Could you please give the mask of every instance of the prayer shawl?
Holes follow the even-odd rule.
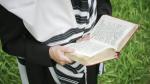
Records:
[[[36,39],[41,42],[45,43],[47,45],[51,46],[58,45],[62,45],[74,42],[80,37],[94,27],[97,16],[97,13],[96,8],[97,4],[96,0],[1,0],[0,3],[7,9],[11,12],[15,14],[19,17],[22,18],[26,27],[29,31],[34,37]],[[80,80],[86,72],[86,66],[84,66],[78,63],[79,62],[75,62],[71,64],[67,64],[63,66],[59,64],[57,64],[53,67],[49,67],[49,69],[54,79],[57,84],[78,84]]]

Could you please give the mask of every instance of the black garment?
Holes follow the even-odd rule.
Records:
[[[25,63],[28,77],[29,81],[30,84],[55,84],[53,79],[47,67],[49,67],[56,63],[51,59],[50,60],[49,51],[49,47],[35,40],[26,29],[23,24],[22,20],[16,16],[6,10],[1,6],[0,7],[0,37],[2,45],[2,49],[9,54],[13,55],[17,57],[20,56],[24,58],[26,62]],[[98,5],[97,6],[98,16],[97,20],[104,14],[111,14],[111,5],[109,0],[97,0]],[[94,65],[96,66],[92,66],[88,67],[87,71],[88,84],[96,84],[96,79],[98,72],[98,65]],[[82,80],[81,84],[84,84],[84,77],[82,81]]]

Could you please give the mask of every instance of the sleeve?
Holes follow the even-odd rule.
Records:
[[[15,56],[20,56],[26,59],[26,61],[27,61],[34,64],[38,64],[44,66],[52,66],[52,60],[50,59],[49,52],[49,46],[44,45],[46,44],[41,44],[41,43],[36,41],[28,32],[24,26],[22,20],[17,17],[11,13],[7,11],[1,6],[0,7],[0,36],[2,47],[3,50],[9,54]]]
[[[112,8],[110,0],[97,0],[97,20],[99,20],[101,16],[105,14],[110,15],[112,15]]]

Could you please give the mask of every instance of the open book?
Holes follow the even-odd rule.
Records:
[[[72,43],[65,46],[67,46],[72,48],[76,50],[75,51],[74,53],[65,53],[65,55],[69,57],[71,59],[75,61],[77,61],[81,63],[82,64],[87,65],[91,65],[102,62],[107,60],[114,59],[115,57],[116,52],[120,52],[120,51],[125,45],[131,37],[136,30],[137,30],[138,26],[138,25],[127,21],[121,20],[117,18],[112,17],[107,15],[103,15],[96,25],[95,26],[90,32],[90,34],[92,37],[93,38],[87,41],[84,41],[76,43]]]

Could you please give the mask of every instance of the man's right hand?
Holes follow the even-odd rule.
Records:
[[[50,58],[51,58],[58,63],[62,65],[70,63],[72,63],[72,60],[68,58],[68,57],[63,54],[66,52],[70,53],[74,52],[74,50],[68,47],[62,46],[54,46],[49,49]]]

